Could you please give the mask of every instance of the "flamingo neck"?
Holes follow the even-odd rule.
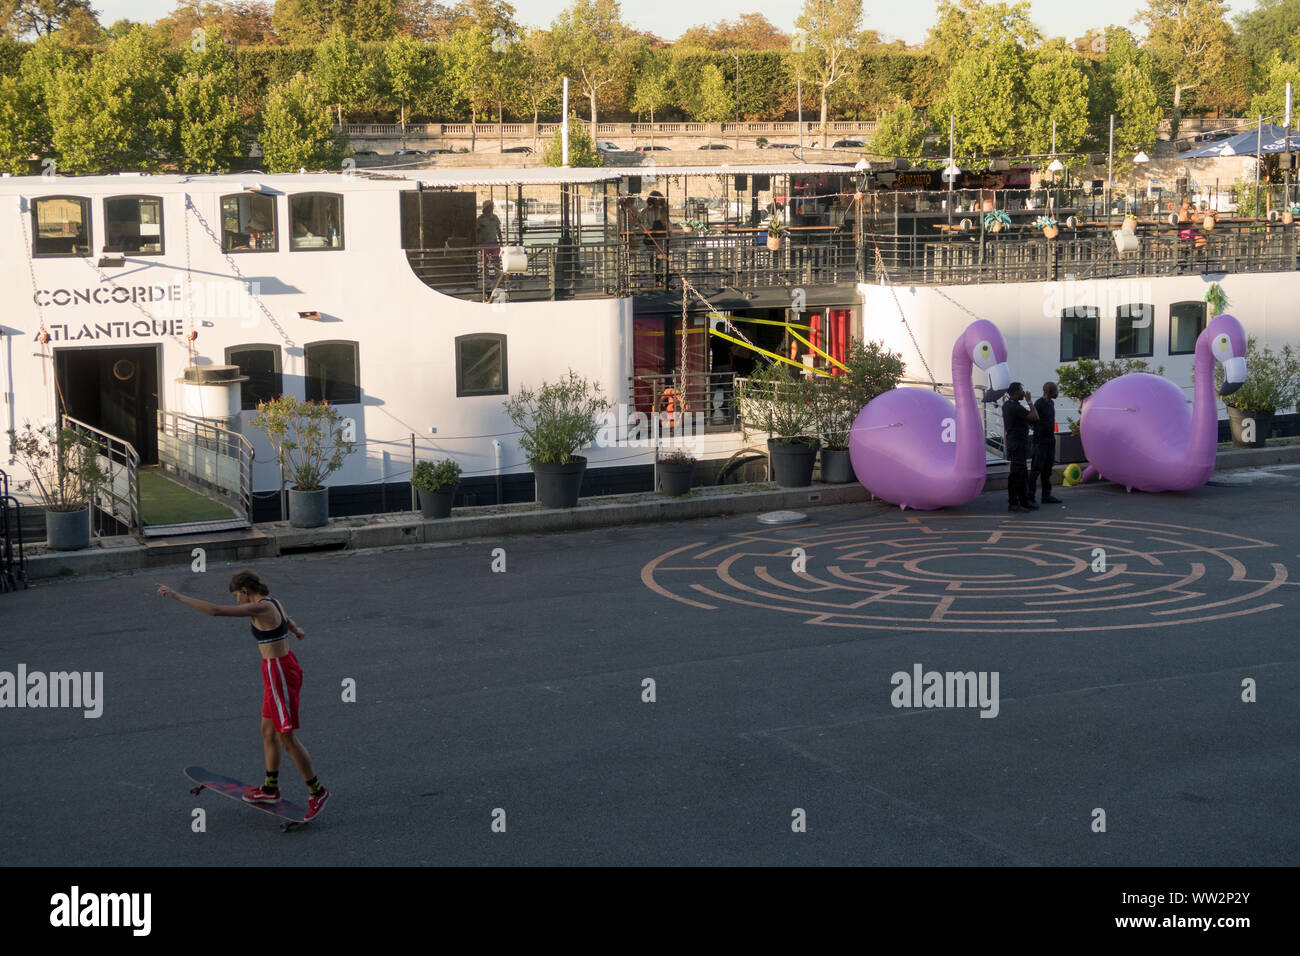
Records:
[[[972,468],[984,467],[986,462],[983,423],[975,402],[972,380],[972,361],[963,336],[954,346],[951,364],[956,412],[956,453],[954,457],[954,470],[966,471]]]
[[[1195,351],[1193,409],[1191,428],[1186,454],[1189,460],[1213,455],[1217,449],[1218,429],[1217,403],[1214,385],[1214,361],[1209,344],[1210,338],[1204,334],[1198,337]]]

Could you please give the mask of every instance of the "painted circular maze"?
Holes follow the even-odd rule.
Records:
[[[1166,627],[1241,617],[1282,607],[1274,592],[1289,581],[1282,549],[1271,543],[1227,533],[1170,524],[1087,517],[1017,521],[988,516],[911,516],[822,526],[814,523],[784,528],[763,528],[732,535],[721,542],[691,544],[662,554],[643,566],[642,581],[654,592],[696,608],[718,611],[739,605],[802,616],[807,624],[896,631],[1063,632]],[[803,571],[796,571],[796,549],[803,549]]]

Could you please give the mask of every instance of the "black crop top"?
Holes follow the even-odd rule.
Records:
[[[276,599],[268,598],[280,614],[281,619],[278,625],[270,631],[258,629],[254,622],[250,620],[250,627],[259,644],[269,643],[280,639],[288,633],[287,617],[279,603]]]

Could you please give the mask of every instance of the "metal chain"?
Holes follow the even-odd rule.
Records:
[[[223,248],[222,244],[210,225],[198,210],[187,192],[186,197],[186,204],[187,210],[192,212],[208,236],[222,253],[233,273],[242,281],[249,285],[251,291],[251,285],[240,270],[231,254]],[[266,306],[259,294],[256,299],[262,312],[289,348],[296,348],[294,343]]]

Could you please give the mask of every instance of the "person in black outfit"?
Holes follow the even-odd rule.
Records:
[[[1007,389],[1007,398],[1002,407],[1003,414],[1006,455],[1011,467],[1008,486],[1009,511],[1037,510],[1037,505],[1033,503],[1028,478],[1026,459],[1029,455],[1029,424],[1037,422],[1037,414],[1034,409],[1021,404],[1027,396],[1020,382],[1012,382]]]
[[[1046,382],[1043,387],[1043,395],[1033,404],[1038,419],[1034,427],[1034,436],[1029,488],[1029,496],[1032,501],[1036,486],[1041,481],[1042,503],[1061,503],[1061,499],[1052,495],[1051,480],[1054,463],[1055,443],[1055,417],[1054,400],[1059,394],[1056,382]]]

